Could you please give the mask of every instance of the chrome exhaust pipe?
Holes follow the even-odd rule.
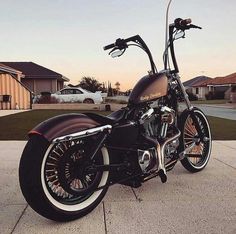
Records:
[[[167,181],[166,170],[164,160],[165,152],[165,148],[167,144],[179,138],[181,134],[181,133],[177,128],[177,134],[170,138],[165,141],[161,146],[159,144],[157,148],[158,156],[158,162],[159,160],[158,168],[158,172],[161,179],[162,183],[165,183]]]

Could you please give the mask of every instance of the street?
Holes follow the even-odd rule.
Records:
[[[232,120],[236,120],[236,109],[233,109],[220,106],[214,105],[197,104],[193,104],[193,106],[195,106],[200,109],[206,114],[204,115],[219,117],[219,118],[223,118]],[[185,108],[186,108],[184,104],[182,102],[180,105],[180,109],[183,110]]]

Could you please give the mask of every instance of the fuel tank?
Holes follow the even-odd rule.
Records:
[[[145,76],[139,80],[139,81],[135,86],[132,91],[129,97],[129,104],[135,104],[135,105],[147,102],[153,101],[163,96],[167,95],[168,83],[168,79],[166,75],[161,73],[157,74],[154,74]]]

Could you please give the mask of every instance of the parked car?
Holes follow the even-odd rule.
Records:
[[[76,102],[87,103],[91,103],[100,104],[101,103],[103,99],[102,98],[101,92],[97,92],[93,93],[87,90],[80,88],[75,88],[67,87],[69,88],[64,88],[54,94],[51,94],[51,96],[56,98],[59,102]]]
[[[84,89],[75,87],[71,88],[72,87],[68,87],[60,90],[53,94],[46,92],[41,93],[41,95],[38,95],[33,98],[33,103],[51,103],[51,101],[49,100],[53,100],[52,104],[53,103],[84,103],[99,104],[103,101],[102,94],[100,91],[94,93]],[[47,99],[46,101],[43,99]]]

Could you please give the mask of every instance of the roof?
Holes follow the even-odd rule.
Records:
[[[0,71],[3,71],[4,73],[8,73],[10,74],[12,78],[16,80],[16,82],[20,83],[23,87],[31,93],[33,92],[25,85],[19,80],[17,79],[16,75],[21,75],[19,76],[24,77],[24,74],[23,76],[22,72],[19,71],[5,65],[0,63]]]
[[[49,69],[32,62],[0,62],[3,64],[9,67],[17,70],[22,72],[25,76],[25,78],[29,78],[33,79],[40,78],[46,78],[57,79],[67,81],[69,81],[69,79],[58,73]]]
[[[186,87],[192,87],[196,85],[194,84],[199,84],[204,82],[208,80],[211,80],[212,78],[205,76],[199,76],[194,78],[193,78],[187,81],[183,82],[183,85]]]
[[[217,77],[213,79],[204,81],[204,82],[194,84],[193,87],[202,87],[206,86],[204,87],[211,85],[223,85],[236,84],[236,73],[233,73],[229,75],[224,77]]]
[[[16,74],[22,76],[24,76],[21,71],[19,71],[3,64],[1,62],[0,65],[0,71],[6,72],[11,74],[15,74],[16,76]]]
[[[233,73],[229,75],[224,77],[217,77],[206,83],[206,85],[217,85],[232,84],[236,84],[236,73]]]

